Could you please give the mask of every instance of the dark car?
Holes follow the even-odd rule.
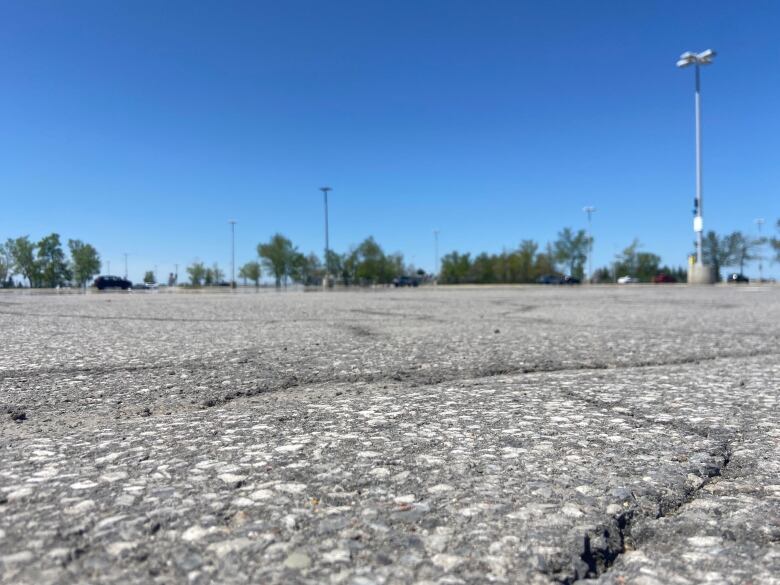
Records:
[[[543,284],[547,285],[554,284],[560,284],[561,280],[561,276],[551,275],[543,275],[538,278],[536,282],[539,284]]]
[[[581,283],[580,279],[577,278],[572,276],[565,276],[560,279],[559,283],[563,285],[577,285]]]
[[[730,283],[749,283],[749,278],[740,273],[733,273],[728,275],[726,281]]]
[[[675,283],[678,281],[672,276],[664,273],[660,273],[653,278],[653,283],[657,284],[670,283]]]
[[[393,280],[393,285],[396,287],[403,287],[407,286],[412,287],[417,287],[419,284],[419,279],[414,277],[406,276],[401,276]]]
[[[95,287],[99,290],[117,289],[128,290],[132,289],[132,282],[126,279],[116,276],[106,275],[108,276],[98,276],[93,283]]]

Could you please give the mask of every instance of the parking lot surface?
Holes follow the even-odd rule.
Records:
[[[370,584],[421,583],[780,584],[780,288],[768,286],[690,288],[684,286],[554,287],[539,286],[326,292],[128,293],[73,295],[1,294],[0,304],[0,582],[11,584],[108,583],[287,583]]]

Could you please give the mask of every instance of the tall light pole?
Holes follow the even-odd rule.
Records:
[[[238,223],[234,220],[230,220],[228,222],[231,226],[231,288],[236,288],[235,273],[235,224]]]
[[[434,281],[437,285],[439,277],[439,252],[438,243],[439,229],[433,230],[434,238],[435,263],[434,270],[434,275],[435,279]]]
[[[763,248],[762,231],[762,227],[765,222],[764,218],[758,218],[753,221],[756,223],[758,229],[759,239],[758,237],[759,253],[758,257],[759,263],[759,282],[763,282],[763,268],[762,264],[763,258]]]
[[[588,282],[592,277],[592,245],[593,241],[592,236],[592,214],[598,210],[592,206],[587,206],[582,209],[587,214],[588,222]]]
[[[125,266],[124,274],[124,278],[127,279],[128,277],[128,255],[125,251],[124,256],[124,268]]]
[[[110,275],[111,273],[110,268],[110,264],[111,264],[110,260],[107,260],[107,274]]]
[[[324,196],[324,205],[325,227],[325,267],[326,271],[325,280],[325,284],[327,287],[330,283],[330,278],[329,237],[329,228],[328,205],[328,192],[332,191],[332,188],[326,186],[320,188]]]
[[[696,234],[696,267],[700,274],[698,278],[694,278],[692,282],[711,282],[715,279],[709,271],[705,272],[703,265],[702,250],[703,217],[702,194],[702,152],[700,70],[701,66],[711,64],[713,58],[716,54],[714,50],[709,49],[700,53],[684,52],[676,63],[679,68],[684,68],[691,65],[695,65],[695,124],[696,136],[695,140],[696,158],[696,187],[695,214],[693,227]]]

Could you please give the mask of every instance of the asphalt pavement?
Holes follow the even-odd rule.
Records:
[[[769,286],[655,286],[587,287],[452,287],[342,292],[179,293],[166,291],[100,294],[0,294],[0,584],[121,583],[309,583],[313,584],[490,583],[654,585],[704,583],[779,584],[780,564],[780,288]]]

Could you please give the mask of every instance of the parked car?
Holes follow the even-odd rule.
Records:
[[[666,274],[662,272],[657,275],[653,278],[653,283],[659,284],[668,283],[675,283],[678,281],[673,276]]]
[[[132,282],[126,279],[116,276],[104,275],[106,276],[98,276],[94,281],[93,285],[99,290],[118,289],[129,290],[133,287]]]
[[[740,273],[730,273],[727,278],[726,281],[730,283],[749,283],[749,278],[744,275]]]
[[[566,285],[576,285],[581,283],[581,282],[578,278],[571,276],[564,276],[559,280],[559,284]]]
[[[561,277],[556,275],[544,275],[537,278],[536,282],[539,284],[551,285],[552,284],[559,284],[561,281]]]
[[[406,276],[403,276],[393,279],[393,285],[396,287],[403,287],[407,286],[411,287],[415,287],[419,286],[419,279],[414,277]]]
[[[619,277],[617,281],[618,284],[627,284],[638,283],[639,281],[637,278],[626,275],[626,276]]]

